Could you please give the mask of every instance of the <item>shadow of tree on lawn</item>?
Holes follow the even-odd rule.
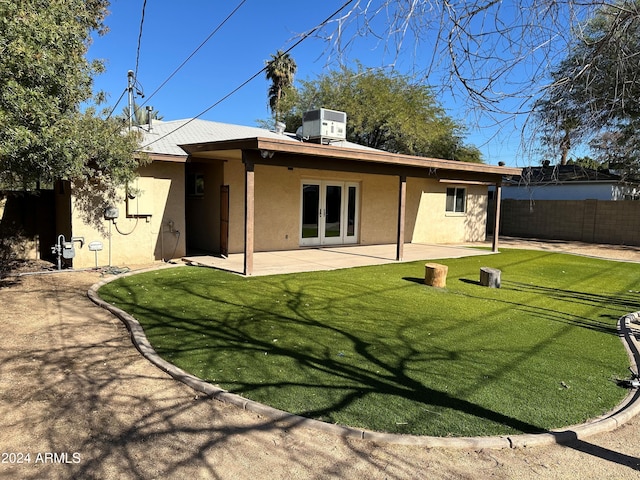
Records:
[[[199,357],[204,368],[199,372],[187,366],[191,373],[231,391],[307,417],[338,421],[335,412],[356,407],[363,399],[383,395],[423,405],[424,417],[409,419],[415,422],[452,410],[463,416],[482,418],[491,423],[504,426],[506,433],[542,433],[545,428],[466,399],[473,391],[499,379],[511,368],[496,366],[489,380],[485,380],[483,385],[470,374],[467,385],[458,386],[454,393],[427,385],[417,380],[412,373],[416,364],[427,365],[429,361],[444,361],[455,360],[459,363],[471,362],[469,358],[460,359],[460,353],[465,353],[462,345],[454,351],[432,349],[429,353],[415,347],[411,339],[399,330],[394,336],[397,354],[392,357],[381,355],[381,344],[367,340],[347,329],[317,321],[314,316],[314,309],[322,308],[339,318],[350,314],[340,303],[330,299],[321,306],[308,306],[304,288],[294,282],[280,284],[283,303],[275,315],[272,306],[260,301],[246,301],[248,293],[241,288],[241,280],[232,297],[219,297],[214,288],[205,289],[188,281],[176,280],[165,285],[179,297],[188,295],[210,303],[214,313],[216,304],[232,305],[239,313],[220,316],[189,312],[175,313],[170,308],[160,311],[137,296],[140,292],[135,287],[121,296],[126,303],[118,306],[132,312],[139,319],[145,318],[145,330],[160,355],[179,366],[185,366],[184,360]],[[284,396],[286,391],[298,392],[304,390],[329,392],[327,403],[309,408],[301,401],[297,409],[269,401],[275,397]],[[301,351],[289,340],[274,337],[267,329],[272,322],[283,324],[291,330],[305,329],[306,334],[318,339],[317,348]],[[253,362],[251,375],[226,371],[221,372],[205,365],[218,365],[220,355],[252,356],[264,355],[264,361]],[[522,365],[537,351],[542,351],[552,338],[542,338],[528,350],[519,353],[512,364]],[[270,366],[272,358],[288,360],[279,364],[283,368],[292,368],[305,372],[302,376],[275,374]],[[577,318],[566,318],[560,313],[550,310],[544,314],[565,322],[571,327],[580,323]],[[175,341],[154,342],[155,335],[164,335],[168,326],[175,331]],[[339,345],[347,345],[344,351],[354,352],[355,358],[340,357]],[[403,432],[402,427],[377,426],[373,429]],[[588,323],[589,328],[610,333],[610,324],[596,327]],[[363,294],[347,288],[342,298]],[[376,288],[366,288],[366,295],[376,295]],[[505,304],[504,308],[516,307],[526,310],[528,306]],[[264,330],[251,328],[256,324],[264,324]],[[478,366],[469,363],[466,368],[470,371]],[[329,375],[332,380],[328,381],[322,375]],[[442,435],[453,433],[443,429]],[[238,370],[245,369],[239,363]]]

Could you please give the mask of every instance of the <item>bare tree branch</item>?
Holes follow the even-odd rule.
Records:
[[[457,95],[463,94],[470,108],[479,108],[488,113],[507,114],[529,113],[532,101],[551,83],[547,73],[552,65],[558,63],[572,41],[574,32],[579,31],[579,25],[606,2],[583,2],[568,0],[491,1],[379,0],[356,0],[342,16],[335,19],[316,35],[326,40],[329,59],[342,65],[352,63],[350,55],[356,45],[364,44],[381,52],[381,66],[397,67],[400,58],[411,57],[411,70],[432,87]]]

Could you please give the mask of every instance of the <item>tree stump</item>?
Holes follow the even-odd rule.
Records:
[[[501,271],[498,269],[487,267],[481,267],[480,272],[480,284],[487,287],[494,288],[500,288],[501,284]]]
[[[448,271],[448,266],[440,264],[434,263],[425,263],[425,277],[424,284],[435,287],[444,288],[446,285],[446,278]]]

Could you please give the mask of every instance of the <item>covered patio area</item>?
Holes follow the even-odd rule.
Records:
[[[344,147],[299,141],[283,135],[279,137],[251,137],[179,145],[189,156],[189,161],[200,169],[202,182],[213,186],[220,199],[196,198],[198,207],[207,206],[194,214],[190,223],[193,238],[203,242],[193,243],[193,249],[220,253],[224,260],[190,257],[192,261],[250,275],[277,273],[292,268],[296,271],[340,268],[368,264],[447,257],[447,253],[410,253],[411,249],[433,248],[455,242],[478,241],[484,238],[486,228],[488,188],[494,187],[494,231],[498,232],[502,178],[521,173],[521,169],[397,154],[352,145]],[[204,172],[212,164],[218,169],[216,174]],[[496,234],[492,247],[493,251],[498,252],[498,238]],[[361,245],[357,247],[334,248],[329,245]]]
[[[350,246],[311,248],[282,251],[254,252],[252,276],[269,275],[313,271],[327,270],[393,263],[397,263],[396,250],[397,246],[393,243],[384,245]],[[439,259],[486,255],[493,254],[491,250],[459,245],[440,245],[418,244],[404,244],[404,254],[401,262],[409,262],[421,260],[429,261]],[[237,253],[225,257],[209,255],[200,255],[183,257],[183,261],[192,264],[215,268],[240,274],[244,274],[244,253]],[[487,243],[479,243],[478,246],[491,246]]]

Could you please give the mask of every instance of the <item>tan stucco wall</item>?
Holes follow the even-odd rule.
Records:
[[[462,185],[442,183],[432,179],[426,179],[408,178],[407,183],[407,208],[405,230],[405,237],[407,242],[416,243],[452,243],[481,241],[485,239],[487,199],[487,187],[480,185]],[[467,188],[467,204],[465,213],[454,213],[446,212],[446,190],[449,187]]]
[[[363,180],[362,189],[360,244],[376,244],[395,243],[397,235],[398,197],[399,181],[397,177],[374,175],[367,175]]]
[[[109,221],[99,218],[97,226],[84,221],[77,197],[72,197],[72,236],[84,238],[85,244],[81,249],[76,243],[76,255],[73,261],[74,268],[95,267],[95,253],[88,250],[88,243],[95,241],[103,242],[103,250],[98,253],[98,266],[109,265],[109,253],[111,253],[111,266],[137,265],[181,256],[185,254],[185,218],[184,209],[185,189],[184,164],[178,163],[156,161],[140,169],[139,179],[135,185],[138,189],[135,199],[129,200],[128,204],[124,199],[115,205],[119,210],[119,217],[115,226]],[[127,207],[129,215],[144,214],[149,216],[141,218],[127,218]],[[98,211],[102,212],[102,207],[97,206]]]
[[[298,248],[300,244],[301,200],[301,186],[306,181],[333,181],[355,183],[359,185],[360,202],[361,206],[359,220],[360,244],[370,244],[395,242],[397,207],[397,182],[394,178],[368,174],[346,173],[300,169],[289,170],[283,167],[256,166],[256,177],[255,251],[262,251],[292,249]]]
[[[302,170],[289,170],[284,167],[270,167],[257,165],[255,175],[255,251],[262,251],[292,249],[298,248],[299,244],[301,181]]]
[[[255,169],[255,230],[254,251],[262,251],[292,249],[298,248],[299,244],[300,204],[300,188],[303,171],[299,169],[295,170],[289,170],[284,167],[272,167],[257,165]],[[244,165],[240,162],[227,162],[225,166],[225,182],[230,185],[230,234],[229,249],[230,253],[238,253],[244,251],[244,202],[245,180]]]
[[[256,165],[255,170],[255,228],[254,251],[262,251],[295,249],[300,247],[301,186],[304,181],[337,181],[358,183],[360,188],[359,245],[395,243],[397,232],[398,198],[399,179],[393,176],[323,171]],[[433,179],[408,178],[407,183],[407,203],[405,225],[405,241],[416,243],[451,243],[485,240],[487,186],[446,184]],[[241,253],[244,247],[244,166],[241,162],[227,162],[224,177],[231,189],[230,241],[230,253]],[[445,212],[446,188],[454,186],[467,188],[467,211],[463,214]]]
[[[360,244],[374,244],[395,242],[397,210],[398,182],[397,178],[377,175],[297,169],[289,170],[284,167],[272,167],[257,164],[255,168],[255,251],[262,251],[296,249],[300,246],[301,186],[304,181],[337,181],[358,183],[360,187],[360,202],[361,208],[359,218]],[[230,184],[231,192],[230,237],[229,253],[241,253],[244,248],[244,165],[240,162],[227,162],[225,166],[225,183]]]

